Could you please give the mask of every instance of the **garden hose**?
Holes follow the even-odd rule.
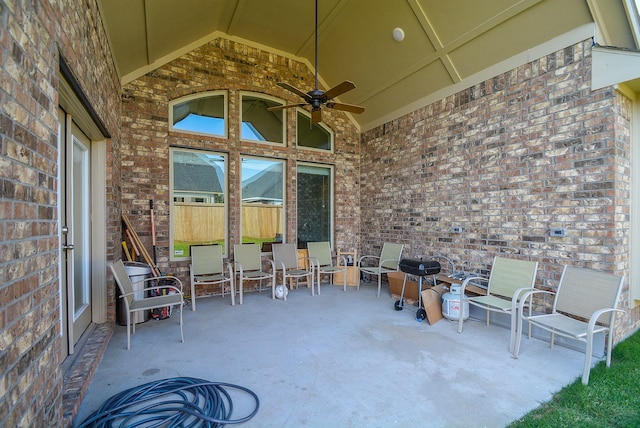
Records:
[[[259,398],[254,392],[247,388],[233,384],[214,382],[188,377],[178,377],[150,382],[121,392],[109,398],[93,413],[86,418],[77,428],[93,427],[97,428],[120,427],[215,427],[246,422],[259,411]],[[249,394],[255,401],[255,407],[249,415],[236,419],[230,419],[233,411],[232,397],[227,389],[236,390]]]

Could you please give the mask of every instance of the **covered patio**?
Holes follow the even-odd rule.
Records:
[[[249,388],[259,396],[260,406],[257,416],[241,426],[254,427],[287,427],[310,426],[359,427],[418,426],[445,427],[503,427],[534,408],[581,375],[584,354],[563,346],[549,347],[548,342],[539,339],[523,340],[521,357],[515,360],[508,351],[509,329],[499,325],[488,326],[476,319],[466,323],[462,334],[456,333],[457,324],[444,319],[432,325],[416,321],[414,309],[408,307],[399,313],[393,309],[394,300],[384,288],[381,298],[376,297],[377,287],[363,283],[360,289],[324,285],[320,296],[312,297],[306,288],[290,292],[286,302],[270,299],[270,292],[246,293],[244,305],[231,306],[229,297],[198,299],[198,310],[193,313],[188,305],[184,313],[185,343],[180,343],[177,315],[162,321],[148,321],[137,326],[130,350],[126,351],[126,328],[117,325],[75,420],[76,426],[111,396],[131,387],[166,378],[191,377],[240,385]],[[239,418],[253,410],[248,396],[238,396],[233,416]]]

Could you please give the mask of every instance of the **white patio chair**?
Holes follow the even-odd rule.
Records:
[[[341,272],[343,273],[343,283],[344,291],[346,291],[347,267],[346,257],[337,258],[335,265],[331,254],[330,243],[328,242],[308,242],[307,246],[309,254],[309,258],[313,264],[313,268],[316,275],[318,293],[320,296],[320,274],[329,274],[333,280],[333,274]]]
[[[181,342],[184,342],[182,309],[184,305],[182,286],[182,282],[177,278],[173,276],[167,276],[147,278],[140,282],[146,283],[153,281],[149,286],[134,291],[133,285],[130,278],[127,273],[123,262],[120,260],[109,266],[121,292],[120,298],[124,299],[126,312],[127,334],[127,349],[130,349],[131,319],[131,313],[169,306],[179,306],[180,312],[180,324]],[[160,289],[169,289],[169,294],[152,297],[135,297],[140,295],[145,296],[148,291]],[[161,279],[169,279],[173,282],[178,283],[179,287],[172,285],[159,285]],[[135,323],[133,323],[133,332],[135,335]]]
[[[283,286],[286,287],[287,281],[290,278],[295,280],[296,288],[298,288],[298,282],[300,278],[308,278],[311,286],[312,296],[314,295],[314,277],[313,266],[309,260],[310,269],[303,269],[300,265],[300,261],[295,244],[289,243],[284,243],[282,244],[272,244],[272,251],[274,262],[276,263],[276,267],[280,266],[282,268],[283,282]],[[284,295],[284,299],[286,302],[286,292]]]
[[[532,325],[550,332],[550,346],[553,347],[555,335],[561,336],[586,343],[585,359],[582,378],[582,384],[588,384],[593,350],[593,336],[598,333],[608,334],[606,357],[606,366],[610,368],[611,358],[614,320],[617,313],[624,313],[624,310],[617,308],[625,277],[588,269],[565,266],[556,292],[541,290],[532,290],[523,295],[517,325],[517,337],[513,354],[518,359],[520,349],[522,325],[523,319]],[[551,313],[545,314],[526,315],[521,311],[525,300],[535,295],[547,295],[553,297],[553,306]]]
[[[243,304],[244,285],[244,281],[259,281],[259,289],[261,292],[262,286],[262,279],[271,279],[272,298],[275,299],[275,282],[276,270],[274,260],[265,259],[271,266],[271,272],[263,271],[263,261],[259,244],[241,244],[239,245],[234,245],[234,262],[235,270],[239,278],[239,304]]]
[[[235,305],[235,292],[234,275],[231,263],[223,263],[222,245],[194,245],[190,247],[191,259],[190,267],[191,295],[192,311],[196,311],[196,286],[216,285],[220,285],[220,293],[223,298],[225,294],[225,285],[229,284],[232,304]],[[209,296],[214,295],[210,293]]]
[[[511,331],[509,349],[512,353],[515,341],[517,317],[517,304],[523,297],[524,292],[533,289],[537,272],[538,262],[498,257],[495,256],[488,282],[487,294],[483,296],[468,296],[468,303],[486,310],[486,324],[490,325],[490,313],[494,312],[507,314],[511,315],[510,329]],[[464,296],[467,285],[472,281],[485,278],[477,276],[464,279],[461,289],[461,296]],[[463,303],[459,312],[458,332],[462,333],[464,318]]]
[[[384,242],[380,256],[368,255],[364,255],[359,258],[357,264],[360,272],[371,275],[376,275],[378,278],[378,291],[377,296],[380,297],[381,289],[381,283],[382,275],[392,272],[397,272],[399,269],[398,264],[400,260],[404,245],[402,244],[390,243]],[[375,262],[375,266],[362,266],[363,261],[370,264]],[[358,290],[360,285],[358,281]]]

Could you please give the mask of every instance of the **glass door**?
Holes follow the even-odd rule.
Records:
[[[329,166],[298,164],[297,169],[297,222],[298,248],[307,249],[307,242],[318,242],[327,241],[332,242],[333,230],[333,190],[332,186],[333,169]]]
[[[66,337],[65,343],[68,356],[73,353],[74,347],[91,322],[91,255],[90,176],[90,142],[87,136],[71,121],[70,117],[61,111],[60,118],[60,139],[63,156],[61,176],[62,205],[61,209],[62,279],[63,333]]]

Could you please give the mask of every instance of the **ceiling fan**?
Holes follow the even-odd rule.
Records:
[[[350,81],[345,81],[324,92],[318,88],[318,0],[315,3],[315,88],[309,92],[305,92],[285,82],[276,83],[281,87],[303,98],[305,102],[272,107],[267,110],[274,111],[290,108],[310,106],[312,115],[312,124],[316,124],[322,121],[322,107],[359,114],[365,111],[364,107],[332,101],[332,99],[355,88],[355,84]]]

